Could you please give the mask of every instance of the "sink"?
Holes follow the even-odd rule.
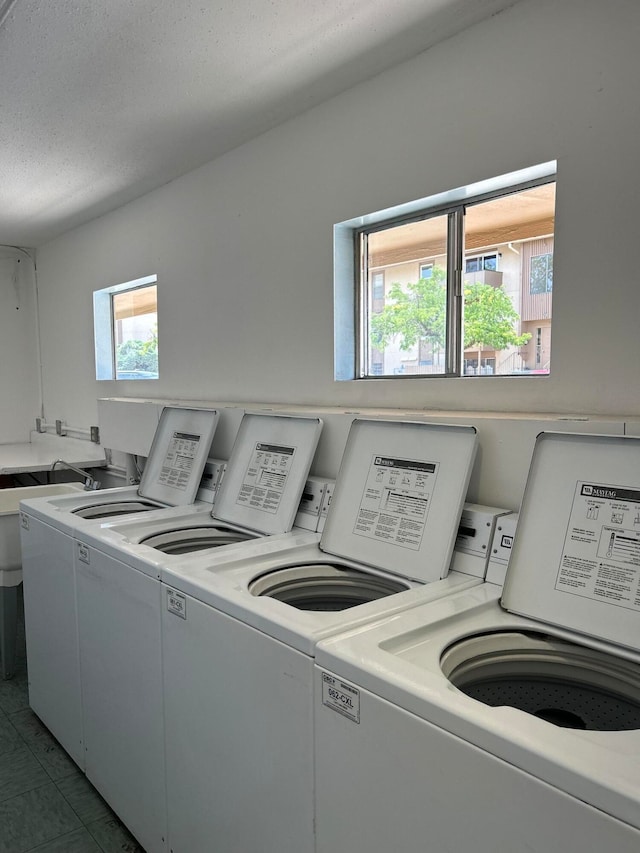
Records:
[[[71,482],[58,484],[0,489],[0,573],[8,571],[18,571],[21,567],[20,540],[20,532],[18,516],[20,500],[51,495],[63,494],[83,490],[83,484]],[[0,587],[4,585],[3,581],[0,576]]]

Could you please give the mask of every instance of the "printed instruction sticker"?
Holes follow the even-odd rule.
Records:
[[[174,431],[162,466],[158,482],[163,485],[183,491],[188,487],[199,445],[201,439],[200,435]]]
[[[326,706],[359,724],[360,722],[360,692],[359,690],[327,673],[323,671],[322,676],[322,703]]]
[[[295,448],[291,447],[268,444],[258,442],[255,447],[244,477],[236,503],[271,514],[277,513],[294,460]]]
[[[413,550],[419,550],[426,524],[430,498],[434,489],[439,467],[438,463],[399,459],[385,456],[374,456],[370,466],[354,529],[354,534]]]
[[[576,487],[560,565],[555,586],[557,590],[635,610],[640,610],[640,490],[579,481]]]

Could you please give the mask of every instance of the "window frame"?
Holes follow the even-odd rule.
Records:
[[[96,380],[130,381],[155,380],[159,379],[159,370],[157,376],[118,378],[116,364],[116,348],[113,303],[113,296],[155,285],[157,288],[157,276],[155,274],[98,290],[93,292],[94,333]]]
[[[334,225],[334,285],[335,293],[334,336],[335,380],[464,378],[464,354],[462,343],[464,244],[464,215],[467,208],[542,185],[557,182],[557,162],[551,161],[540,165],[384,211]],[[447,215],[447,347],[444,372],[436,374],[411,374],[400,377],[389,374],[378,376],[367,372],[368,324],[368,303],[367,236],[381,231],[441,215]],[[350,296],[346,292],[344,273],[350,269]],[[350,242],[351,264],[344,255],[346,241]],[[351,335],[348,326],[348,308],[352,311]],[[346,348],[349,342],[352,348],[350,354]]]

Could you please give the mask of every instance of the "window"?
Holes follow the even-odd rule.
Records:
[[[157,276],[150,276],[94,292],[94,321],[96,372],[96,379],[155,379],[159,378],[158,365],[157,303]]]
[[[372,300],[375,302],[379,301],[384,302],[385,294],[385,289],[384,272],[373,272],[371,279]]]
[[[337,379],[403,376],[476,376],[548,373],[550,368],[551,294],[555,208],[555,162],[532,168],[335,226],[336,328],[336,375]],[[351,298],[344,284],[346,271],[351,270]],[[349,337],[349,307],[356,322]],[[384,273],[383,302],[377,277]],[[536,328],[544,328],[540,340],[536,336]],[[351,267],[346,248],[351,243]],[[545,293],[543,301],[531,293]]]
[[[465,260],[465,270],[467,273],[480,271],[483,270],[498,270],[498,255],[494,253],[494,254],[476,256],[474,257],[467,257]]]
[[[533,256],[532,255],[530,263],[530,294],[550,293],[553,288],[553,255],[549,253]]]

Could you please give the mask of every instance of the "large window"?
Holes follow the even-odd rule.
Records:
[[[94,292],[94,322],[96,357],[96,379],[158,379],[157,286],[156,276],[150,276]]]
[[[336,377],[343,378],[516,375],[550,373],[551,308],[555,206],[555,163],[551,163],[460,190],[336,226],[336,277],[349,266],[341,248],[350,236],[355,285],[353,307],[356,324],[352,340],[353,356],[350,362],[344,345],[347,299],[336,301]],[[384,302],[381,298],[380,282],[384,280]],[[336,293],[342,293],[336,279]]]

